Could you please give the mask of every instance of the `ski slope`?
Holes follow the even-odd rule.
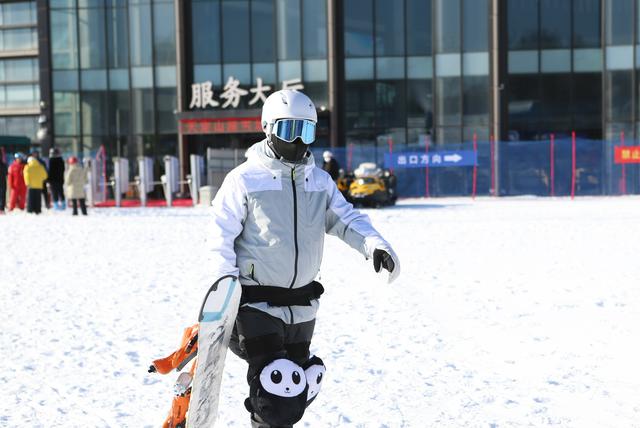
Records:
[[[297,427],[513,427],[554,425],[570,427],[640,427],[640,197],[565,199],[503,198],[406,200],[392,208],[366,211],[380,232],[393,244],[402,262],[402,276],[391,286],[357,253],[332,236],[326,239],[321,281],[325,285],[312,349],[328,366],[324,387]],[[195,321],[203,295],[211,283],[207,235],[210,219],[207,208],[157,209],[93,209],[88,217],[71,217],[69,213],[46,213],[39,217],[16,214],[0,217],[2,244],[0,251],[0,352],[0,427],[160,427],[169,409],[175,375],[147,374],[150,361],[169,354],[178,344],[183,328]],[[245,363],[229,353],[222,389],[219,427],[247,427]]]

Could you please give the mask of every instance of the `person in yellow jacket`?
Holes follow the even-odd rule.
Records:
[[[47,172],[45,168],[37,159],[32,156],[27,159],[27,164],[23,172],[24,180],[28,190],[27,193],[27,212],[38,214],[41,214],[42,194],[45,180],[48,178]]]

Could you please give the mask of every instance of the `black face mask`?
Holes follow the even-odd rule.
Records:
[[[302,161],[307,153],[308,145],[304,144],[300,138],[296,138],[293,142],[290,143],[280,139],[273,134],[270,135],[269,144],[277,156],[278,156],[289,162],[298,163]]]

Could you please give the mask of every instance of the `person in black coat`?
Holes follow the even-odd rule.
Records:
[[[322,169],[328,173],[335,182],[339,177],[339,172],[340,168],[338,163],[335,159],[330,151],[325,151],[323,154],[323,161]]]
[[[65,163],[61,156],[60,151],[56,148],[51,148],[49,153],[50,157],[49,164],[49,176],[48,180],[51,192],[51,197],[55,210],[65,210],[65,201],[63,185],[64,185],[64,181]]]
[[[6,203],[7,179],[8,169],[6,164],[4,161],[3,151],[0,154],[0,214],[4,214],[5,207]]]

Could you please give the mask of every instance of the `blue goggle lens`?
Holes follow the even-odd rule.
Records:
[[[315,139],[315,134],[316,124],[310,120],[300,119],[282,119],[275,122],[273,133],[280,139],[290,143],[299,137],[306,145],[313,143]]]

